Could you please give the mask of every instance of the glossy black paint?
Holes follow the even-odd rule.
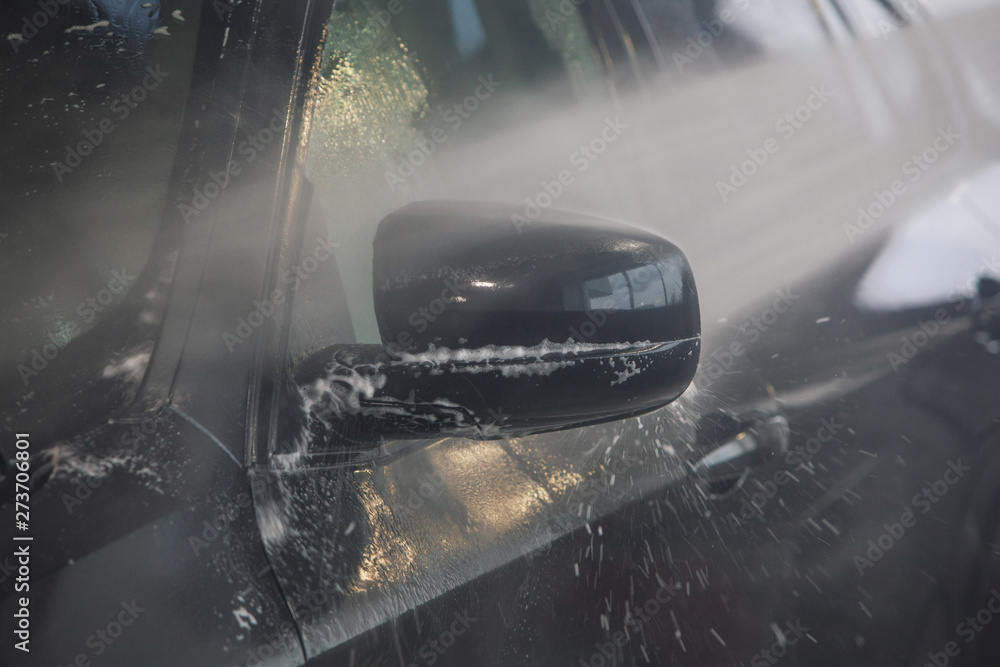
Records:
[[[34,489],[31,498],[33,537],[30,591],[17,591],[10,551],[0,554],[0,609],[10,618],[20,595],[30,593],[32,618],[31,654],[16,650],[7,631],[0,642],[1,664],[244,664],[263,659],[274,664],[302,664],[300,639],[261,544],[246,470],[249,395],[258,390],[259,351],[248,345],[222,357],[205,351],[220,340],[206,331],[236,317],[245,306],[233,298],[244,288],[256,294],[265,271],[268,242],[277,223],[268,216],[251,216],[237,201],[257,210],[273,210],[281,191],[283,127],[267,150],[231,180],[221,194],[189,221],[179,209],[216,174],[225,174],[238,143],[252,137],[302,104],[296,67],[308,67],[309,55],[300,52],[301,42],[317,36],[301,28],[318,3],[290,2],[263,8],[247,3],[182,2],[179,9],[197,32],[196,55],[184,106],[168,110],[182,124],[167,200],[150,258],[123,303],[93,330],[68,343],[27,393],[13,368],[6,369],[0,394],[4,433],[30,432]],[[21,59],[45,60],[47,53],[79,58],[62,29],[94,20],[73,8],[51,3],[59,15],[3,64],[16,74]],[[120,73],[122,49],[96,49],[81,56],[93,70],[94,85]],[[230,247],[212,243],[213,233],[238,236],[253,248],[255,261],[232,265]],[[5,475],[0,511],[3,541],[9,545],[14,523],[14,488]],[[140,611],[125,633],[110,643],[96,636],[121,614],[124,603]],[[46,16],[36,2],[6,3],[2,11],[5,29],[25,17]],[[138,356],[149,355],[140,377],[109,377],[106,371]],[[14,470],[13,438],[0,443],[7,474]],[[4,184],[14,191],[35,187],[35,181],[10,178]],[[269,44],[266,53],[251,54],[248,44],[256,38]],[[246,192],[263,181],[273,186],[247,198]],[[54,78],[66,74],[54,66]]]
[[[62,471],[31,496],[40,536],[32,594],[38,652],[26,660],[3,638],[0,649],[3,664],[65,663],[93,650],[86,640],[133,598],[145,612],[100,658],[101,664],[252,664],[399,665],[426,659],[419,652],[451,627],[457,613],[477,618],[437,665],[591,663],[607,649],[623,664],[733,664],[775,644],[772,620],[804,622],[815,636],[791,645],[785,664],[919,664],[954,638],[955,623],[980,609],[1000,579],[995,556],[998,508],[997,362],[972,335],[975,328],[995,333],[995,309],[944,303],[906,312],[864,313],[853,304],[857,285],[879,247],[858,247],[847,261],[817,267],[811,279],[793,284],[800,302],[717,378],[711,376],[707,352],[694,387],[712,389],[668,408],[652,434],[638,419],[588,437],[639,444],[638,460],[597,457],[596,472],[577,459],[552,461],[599,484],[594,518],[585,525],[576,509],[593,498],[584,484],[552,497],[553,515],[504,535],[481,529],[467,514],[462,491],[486,483],[467,471],[425,502],[426,516],[406,505],[444,450],[460,456],[469,445],[457,440],[407,449],[393,476],[381,465],[351,461],[271,461],[266,451],[290,360],[282,358],[278,323],[229,356],[218,338],[270,285],[268,276],[287,264],[301,220],[295,181],[276,150],[252,177],[268,185],[217,202],[217,222],[186,228],[174,212],[171,239],[186,250],[170,284],[171,301],[148,375],[136,395],[111,393],[98,380],[102,364],[63,376],[67,396],[28,413],[43,457],[69,448],[96,462],[137,445],[142,457],[93,488]],[[240,133],[229,121],[242,108],[240,83],[252,72],[250,132],[266,125],[271,103],[283,100],[298,115],[297,97],[276,84],[296,76],[302,24],[312,26],[306,45],[315,43],[323,13],[306,2],[236,6],[224,60],[219,58],[224,26],[207,3],[199,75],[175,182],[177,198],[225,164]],[[780,469],[758,466],[730,495],[707,502],[660,460],[655,439],[678,446],[692,464],[724,442],[731,430],[698,441],[698,417],[722,412],[736,416],[784,414],[790,426],[789,452],[811,455],[812,473],[748,513]],[[853,559],[956,457],[975,468],[880,564],[859,579]],[[372,549],[412,548],[411,560],[444,551],[444,528],[450,541],[466,536],[476,548],[427,568],[438,577],[388,579]],[[939,307],[952,309],[955,322],[896,374],[885,358]],[[607,645],[638,604],[655,598],[674,577],[685,587],[623,647]],[[523,458],[537,438],[495,442],[510,454],[510,471],[540,480],[553,468]],[[994,665],[1000,649],[993,624],[951,664]],[[396,482],[395,505],[374,513],[369,477]],[[732,328],[713,321],[705,325],[705,352],[730,349]],[[250,492],[253,515],[242,506],[213,540],[205,524]],[[543,452],[581,452],[578,432],[545,436]],[[21,406],[4,402],[3,456],[8,460]],[[0,610],[8,619],[14,603],[9,565],[1,559]],[[224,239],[243,231],[251,241],[226,253],[209,243],[214,223]],[[814,455],[804,447],[830,424],[836,431]],[[762,312],[760,304],[742,303],[731,311],[733,321]],[[79,341],[82,353],[117,359],[105,347]],[[263,214],[289,203],[294,214],[276,222]],[[242,628],[232,613],[246,607],[257,623]],[[13,504],[0,508],[3,532],[13,526]],[[389,595],[353,598],[382,584]],[[288,539],[275,539],[274,525],[286,527]],[[82,507],[65,501],[90,493]],[[823,518],[843,531],[838,541]],[[720,645],[706,627],[729,640]]]
[[[622,224],[573,213],[547,210],[534,220],[520,220],[510,206],[464,202],[415,202],[387,216],[379,225],[374,242],[375,309],[383,344],[392,352],[426,352],[430,346],[456,349],[492,346],[536,346],[546,341],[554,343],[618,344],[645,341],[660,343],[697,338],[701,332],[696,285],[684,253],[663,238]]]
[[[866,253],[799,287],[804,306],[776,324],[768,343],[753,345],[721,377],[709,383],[704,366],[694,382],[713,390],[695,402],[698,424],[687,436],[700,446],[692,452],[690,477],[665,484],[667,469],[645,445],[629,466],[631,484],[660,475],[656,491],[637,497],[600,474],[597,498],[582,485],[554,501],[557,523],[581,505],[609,503],[617,508],[585,526],[568,521],[564,533],[541,550],[516,558],[333,648],[321,632],[328,622],[310,619],[313,665],[396,665],[399,651],[412,656],[448,629],[447,621],[474,608],[478,620],[444,657],[446,664],[589,664],[594,655],[654,664],[725,664],[758,655],[776,642],[773,629],[759,618],[762,608],[812,634],[786,647],[788,655],[809,665],[867,664],[873,655],[895,654],[900,665],[915,664],[954,637],[954,625],[943,620],[944,608],[959,618],[977,613],[1000,575],[996,562],[981,550],[995,532],[998,419],[993,397],[999,389],[995,357],[986,356],[968,331],[979,310],[975,298],[953,305],[962,327],[900,374],[891,373],[886,358],[909,328],[893,318],[866,317],[852,306],[858,277],[873,257]],[[959,484],[860,578],[857,559],[907,510],[930,482],[949,469],[949,462],[969,468]],[[700,472],[698,463],[731,439],[766,430],[774,446],[752,450],[741,465]],[[305,506],[313,489],[331,485],[339,474],[314,470],[308,475],[285,476],[291,504]],[[999,653],[998,634],[986,631],[956,664],[985,666]],[[322,586],[312,568],[299,561],[294,569],[301,581],[285,580],[294,600]],[[631,423],[618,433],[643,443],[666,434],[677,439],[685,430],[674,425],[647,435]],[[594,609],[602,610],[611,628],[630,629],[632,637],[621,646],[592,628],[601,624]],[[337,535],[336,525],[365,520],[359,507],[315,531],[315,538]],[[846,380],[823,375],[830,363],[813,355],[822,348],[837,356]],[[854,324],[830,334],[814,326],[820,313]],[[414,514],[402,495],[393,511],[405,533]],[[860,626],[870,628],[863,644],[830,646]],[[762,363],[776,396],[746,380]],[[865,341],[868,333],[875,339],[871,344],[832,346],[827,335]],[[694,640],[710,624],[728,643]],[[794,400],[804,371],[816,380],[803,388],[816,397]],[[833,543],[823,518],[854,539]],[[716,328],[709,338],[710,349],[720,349],[726,333]],[[429,499],[426,513],[447,512],[448,502]],[[966,405],[967,382],[984,391]],[[339,573],[338,586],[348,588],[353,567]],[[602,461],[609,470],[619,469],[619,452]],[[595,587],[619,602],[594,602]],[[866,370],[875,374],[857,384],[847,379]],[[904,319],[912,323],[943,303]],[[418,467],[409,482],[414,489],[422,478]],[[654,611],[636,612],[651,600],[657,600]],[[552,439],[547,444],[557,449],[569,443]],[[909,651],[899,656],[901,638]]]
[[[511,222],[507,206],[461,202],[415,202],[381,221],[374,242],[374,301],[383,345],[332,346],[313,355],[297,368],[285,415],[298,413],[307,401],[312,447],[337,449],[347,443],[445,435],[487,438],[529,434],[598,423],[640,414],[664,406],[685,391],[697,368],[701,337],[697,295],[690,267],[681,251],[660,237],[618,224],[563,212],[548,212],[526,229]]]
[[[504,360],[488,356],[470,360],[463,359],[463,350],[449,351],[450,357],[408,355],[399,360],[389,359],[381,346],[339,346],[324,350],[306,361],[293,377],[299,394],[309,400],[309,429],[312,435],[311,450],[335,449],[364,442],[378,443],[387,438],[422,438],[438,436],[489,438],[531,434],[606,422],[642,414],[666,405],[685,391],[697,367],[699,338],[662,343],[619,344],[578,351],[553,346],[528,349],[524,355]],[[295,400],[287,411],[301,410],[301,403]]]

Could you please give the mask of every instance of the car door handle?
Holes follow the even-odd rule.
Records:
[[[691,475],[708,487],[710,493],[717,494],[725,493],[744,481],[751,468],[767,464],[788,450],[789,426],[786,417],[780,414],[754,414],[738,417],[720,413],[706,416],[699,422],[697,439],[701,451],[710,450],[691,465]]]

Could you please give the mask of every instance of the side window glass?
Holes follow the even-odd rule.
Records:
[[[414,0],[353,0],[338,4],[329,21],[321,67],[314,89],[306,171],[338,245],[336,256],[357,341],[367,343],[379,341],[372,305],[371,245],[376,225],[385,215],[411,201],[433,197],[440,189],[437,164],[481,139],[536,119],[542,110],[563,108],[581,99],[607,96],[599,54],[593,45],[581,9],[569,0],[433,0],[418,2]],[[481,154],[473,167],[487,174],[490,156]]]
[[[858,36],[863,38],[884,37],[896,31],[911,21],[917,14],[917,6],[915,0],[909,0],[901,2],[898,8],[888,0],[839,0],[839,5],[844,16]]]
[[[414,200],[440,198],[524,202],[523,217],[548,205],[596,212],[612,192],[626,219],[638,200],[636,175],[611,167],[612,159],[592,165],[628,125],[615,121],[619,103],[643,85],[678,84],[696,80],[695,76],[823,42],[829,32],[815,6],[804,0],[508,0],[352,0],[337,5],[328,23],[321,64],[313,85],[306,171],[337,247],[335,254],[356,343],[380,342],[372,304],[371,245],[377,223],[387,214]],[[661,298],[653,284],[638,280],[629,287],[638,306]],[[531,160],[552,162],[542,174],[517,180],[535,166]],[[574,108],[587,123],[572,128]],[[555,202],[572,180],[574,191]],[[554,165],[565,150],[564,171]],[[614,290],[596,300],[615,300]],[[672,286],[660,286],[669,301]]]
[[[749,63],[759,58],[822,44],[826,38],[823,24],[811,3],[799,0],[721,0],[700,2],[695,0],[629,0],[621,5],[631,5],[663,73],[674,78],[692,73],[706,73],[722,67]]]

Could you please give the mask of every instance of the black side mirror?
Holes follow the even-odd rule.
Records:
[[[300,364],[293,381],[306,406],[311,433],[332,445],[445,435],[485,438],[536,433],[610,421],[651,411],[676,399],[690,383],[696,371],[700,347],[700,322],[696,289],[688,262],[679,249],[658,236],[626,226],[569,213],[550,211],[526,226],[515,225],[508,207],[464,202],[419,202],[395,211],[380,223],[374,243],[374,303],[383,345],[341,345],[325,348]]]

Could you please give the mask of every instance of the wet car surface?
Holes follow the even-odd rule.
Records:
[[[630,665],[992,665],[1000,654],[997,531],[999,193],[996,7],[908,9],[908,3],[626,2],[69,3],[51,11],[27,2],[3,9],[4,217],[0,245],[4,290],[2,535],[0,609],[22,626],[4,625],[3,664]],[[641,255],[635,239],[670,241],[698,287],[672,290],[668,268],[639,272],[674,255]],[[698,362],[694,379],[648,355],[680,340]],[[549,222],[560,229],[609,224],[599,244],[587,246],[576,231],[548,256]],[[643,386],[666,388],[658,402],[629,407]],[[419,214],[460,221],[440,238]],[[414,231],[386,263],[391,229]]]

